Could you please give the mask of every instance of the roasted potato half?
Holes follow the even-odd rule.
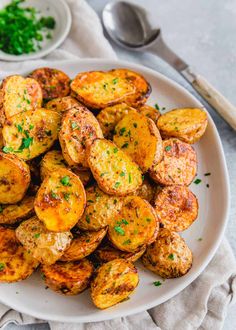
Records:
[[[113,306],[129,297],[129,296],[134,290],[137,286],[139,281],[137,270],[133,264],[130,261],[122,259],[116,259],[102,265],[98,270],[94,279],[91,283],[91,296],[94,303],[98,308],[103,309]]]
[[[90,108],[100,109],[120,103],[125,102],[126,104],[134,107],[145,103],[151,92],[151,88],[148,82],[138,73],[125,69],[115,69],[107,72],[98,71],[82,72],[77,75],[71,84],[72,93],[77,99]]]
[[[32,256],[20,243],[16,237],[14,229],[11,229],[0,227],[0,282],[14,282],[26,279],[28,277],[32,274],[39,264],[39,262],[35,259]]]
[[[65,96],[67,97],[56,98],[46,103],[45,108],[48,109],[56,111],[60,113],[64,112],[71,109],[72,108],[80,106],[80,103],[74,98],[70,96]]]
[[[157,195],[154,202],[154,208],[158,218],[160,222],[163,227],[176,232],[182,231],[187,229],[196,219],[198,215],[198,202],[196,196],[190,191],[188,187],[184,186],[172,185],[174,186],[168,186],[163,188]]]
[[[0,204],[14,204],[22,200],[29,186],[30,182],[30,171],[28,165],[22,160],[16,156],[0,152]]]
[[[57,233],[48,231],[43,223],[36,217],[32,217],[32,218],[21,223],[16,230],[16,235],[18,239],[27,251],[29,251],[31,255],[41,263],[49,265],[55,263],[63,254],[70,244],[72,239],[72,235],[69,231]]]
[[[154,181],[163,185],[190,185],[196,174],[197,168],[197,157],[194,149],[191,145],[174,138],[163,141],[164,152],[164,156],[162,161],[151,168],[150,175]]]
[[[86,203],[86,197],[83,185],[78,176],[66,169],[61,168],[47,176],[40,187],[37,193],[34,206],[35,206],[35,211],[39,219],[43,221],[48,230],[57,232],[70,230],[76,224],[83,214]]]
[[[99,123],[103,133],[104,137],[111,140],[113,136],[115,127],[122,118],[126,115],[130,113],[137,112],[137,110],[131,107],[124,103],[120,103],[122,104],[118,104],[102,109],[98,115],[97,114],[97,119]]]
[[[143,172],[147,172],[153,165],[158,164],[161,160],[163,156],[163,150],[162,139],[158,130],[155,124],[152,120],[145,116],[137,112],[135,113],[130,113],[124,116],[118,123],[115,128],[113,139],[114,143],[132,158],[140,167]]]
[[[142,198],[143,199],[147,200],[148,202],[152,202],[155,196],[157,188],[155,184],[146,178],[143,181],[142,185],[135,191],[134,195],[136,195]]]
[[[188,272],[192,265],[192,253],[183,238],[176,233],[164,228],[160,230],[156,241],[149,246],[147,248],[142,258],[143,263],[146,268],[152,271],[158,275],[164,278],[173,278],[180,277],[184,275]]]
[[[98,247],[95,252],[94,254],[96,258],[99,262],[104,263],[111,261],[115,259],[120,259],[120,258],[133,262],[137,261],[143,254],[146,250],[146,246],[142,246],[139,248],[134,252],[126,252],[119,250],[115,248],[111,245],[110,244],[106,244],[106,245]]]
[[[102,131],[96,118],[89,110],[82,106],[77,107],[79,108],[73,108],[67,111],[62,118],[62,122],[61,129],[59,134],[59,138],[62,149],[62,152],[65,159],[70,166],[76,165],[84,168],[88,168],[88,163],[86,157],[86,150],[91,144],[94,139],[103,137]]]
[[[61,151],[57,150],[51,150],[45,154],[40,163],[40,175],[42,180],[44,180],[47,176],[61,168],[66,168],[67,166],[64,159],[62,154]]]
[[[161,115],[161,113],[155,108],[146,104],[138,108],[139,114],[140,112],[143,116],[144,115],[153,120],[153,121],[156,125],[159,118]]]
[[[63,97],[67,96],[70,92],[70,78],[63,72],[57,69],[45,67],[37,69],[30,73],[29,77],[33,78],[38,82],[42,89],[43,94],[43,98],[45,101],[61,97]]]
[[[0,205],[0,224],[8,225],[12,225],[19,222],[20,221],[29,218],[34,212],[34,197],[32,196],[25,196],[21,201],[16,204],[2,205]]]
[[[25,160],[29,160],[36,157],[45,152],[51,147],[58,137],[58,131],[60,124],[60,116],[57,112],[49,110],[41,109],[36,109],[38,110],[23,112],[12,117],[11,116],[11,120],[6,123],[3,128],[3,137],[5,146],[5,150],[11,153],[16,154],[21,158]]]
[[[142,182],[142,174],[137,164],[132,161],[128,155],[127,155],[113,143],[105,139],[97,139],[93,141],[93,142],[87,152],[87,160],[93,175],[99,186],[104,192],[111,195],[124,196],[130,194],[138,189]]]
[[[60,259],[62,261],[67,261],[65,262],[80,260],[89,255],[96,249],[101,242],[105,236],[107,231],[107,228],[103,228],[98,231],[83,232],[73,239],[71,244]]]
[[[86,192],[87,204],[83,215],[76,225],[83,230],[95,231],[105,227],[109,224],[111,219],[116,215],[117,215],[121,208],[122,204],[122,200],[120,197],[112,196],[108,195],[101,190],[99,188],[97,185],[86,188]]]
[[[92,263],[86,259],[80,260],[82,261],[66,262],[67,263],[58,262],[52,265],[43,265],[41,269],[43,273],[46,285],[54,291],[61,294],[70,295],[76,295],[80,293],[86,289],[89,285],[92,274],[94,269]]]
[[[158,127],[162,136],[166,138],[171,137],[175,137],[187,143],[192,144],[196,142],[202,137],[205,132],[207,125],[208,120],[207,119],[207,115],[205,111],[201,109],[195,108],[184,108],[182,109],[176,109],[166,113],[158,119]]]
[[[36,80],[29,78],[25,78],[19,75],[13,75],[4,79],[1,86],[0,103],[0,108],[2,108],[4,117],[8,119],[17,114],[21,112],[24,112],[29,110],[33,110],[41,107],[42,103],[42,91],[40,86]]]
[[[111,219],[108,230],[108,236],[113,245],[121,251],[134,252],[139,248],[144,245],[152,243],[156,238],[158,232],[159,226],[158,220],[154,210],[149,203],[138,196],[129,196],[124,199],[122,207],[119,213]]]

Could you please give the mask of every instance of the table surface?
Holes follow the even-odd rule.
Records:
[[[234,104],[236,104],[236,60],[236,0],[197,0],[199,1],[191,0],[138,0],[130,0],[141,5],[145,3],[145,7],[149,12],[154,22],[161,26],[164,37],[169,45],[181,56],[185,59],[185,61],[193,66],[195,70],[206,78]],[[215,112],[206,105],[215,122],[222,140],[223,145],[228,167],[231,185],[231,209],[228,224],[226,231],[226,235],[236,255],[236,227],[234,222],[236,218],[236,134]],[[160,59],[152,55],[127,52],[113,45],[118,54],[119,58],[130,61],[140,63],[160,72],[175,80],[186,87],[192,92],[195,93],[177,73]],[[224,326],[224,330],[232,330],[236,329],[236,318],[235,305],[229,311]],[[10,324],[6,330],[44,330],[48,329],[48,324],[35,326],[19,327]],[[87,0],[100,16],[102,9],[109,0]]]

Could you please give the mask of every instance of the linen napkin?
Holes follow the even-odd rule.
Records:
[[[157,329],[162,330],[166,330],[221,329],[226,315],[228,306],[234,303],[236,299],[236,262],[228,242],[224,239],[219,248],[215,256],[203,273],[191,284],[179,294],[166,302],[150,310],[131,316],[113,319],[109,321],[83,324],[76,324],[53,322],[49,322],[51,330],[100,330],[105,329],[118,330],[152,330]],[[73,24],[69,35],[67,39],[61,47],[53,52],[44,59],[32,61],[39,66],[44,66],[45,59],[51,61],[73,59],[80,57],[116,58],[116,54],[104,36],[101,24],[99,18],[89,5],[83,0],[66,0],[70,7],[73,18]],[[19,325],[41,323],[46,321],[36,319],[30,316],[15,311],[4,305],[0,304],[0,329],[12,322]],[[0,62],[0,79],[14,72],[25,69],[30,65],[30,60],[25,63],[12,63]]]

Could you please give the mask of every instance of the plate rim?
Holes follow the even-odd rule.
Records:
[[[145,303],[145,306],[143,305],[135,307],[131,311],[127,310],[126,312],[119,312],[119,310],[113,310],[105,316],[99,317],[99,313],[93,316],[92,320],[87,316],[66,317],[62,315],[44,315],[36,311],[29,313],[28,309],[14,304],[14,302],[7,305],[10,307],[18,311],[32,316],[36,318],[48,321],[53,321],[73,323],[84,323],[104,321],[119,317],[123,317],[136,314],[154,307],[168,300],[176,295],[189,285],[202,273],[214,256],[222,240],[229,217],[230,203],[230,189],[229,176],[222,144],[218,131],[210,114],[200,101],[184,87],[177,82],[159,72],[140,64],[130,62],[117,59],[111,59],[91,58],[81,59],[79,58],[75,60],[47,61],[43,64],[53,67],[64,64],[71,65],[79,63],[83,65],[93,65],[97,63],[101,65],[114,67],[121,66],[135,70],[145,71],[156,78],[161,80],[171,86],[179,92],[185,94],[200,107],[204,108],[208,115],[208,119],[214,134],[215,141],[222,157],[220,159],[224,174],[226,195],[225,196],[224,214],[220,232],[217,238],[209,251],[207,256],[194,274],[181,283],[174,289],[166,293],[149,303]],[[36,62],[31,64],[29,69],[36,68],[39,66]],[[28,70],[19,70],[19,74],[25,74]],[[0,302],[6,305],[6,303],[0,298]]]

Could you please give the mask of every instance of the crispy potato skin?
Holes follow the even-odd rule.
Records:
[[[91,254],[98,246],[101,242],[105,236],[108,228],[104,228],[97,231],[83,232],[73,239],[70,246],[69,247],[64,253],[60,260],[68,262],[69,261],[73,261],[80,260]]]
[[[39,219],[43,221],[48,230],[57,232],[70,230],[78,221],[83,214],[86,203],[86,197],[83,185],[78,176],[66,169],[61,168],[46,177],[38,191],[37,194],[34,205],[36,213]]]
[[[3,137],[2,133],[2,129],[0,126],[0,149],[2,149],[4,145]]]
[[[80,293],[86,289],[89,285],[92,274],[94,269],[92,263],[86,259],[82,259],[84,260],[78,261],[63,263],[58,262],[50,266],[46,265],[42,265],[42,271],[44,275],[45,281],[47,286],[58,293],[69,295],[76,295]]]
[[[196,196],[190,191],[188,187],[184,186],[172,185],[174,186],[168,186],[163,188],[161,192],[157,194],[154,203],[154,208],[158,218],[163,227],[176,232],[182,231],[187,229],[196,219],[198,215],[198,202]]]
[[[108,244],[97,248],[94,254],[97,260],[98,258],[99,262],[104,263],[111,261],[115,259],[120,259],[120,258],[133,262],[137,261],[143,254],[146,250],[146,246],[142,246],[139,248],[134,252],[126,252],[119,250],[115,248],[112,245]]]
[[[147,248],[142,258],[143,263],[146,268],[152,271],[158,275],[164,278],[173,278],[180,277],[184,275],[188,272],[192,265],[192,253],[182,237],[181,237],[176,233],[164,228],[160,230],[156,241],[149,246]]]
[[[93,141],[93,142],[87,152],[87,160],[93,175],[99,186],[104,192],[111,195],[124,196],[130,194],[139,188],[142,183],[142,177],[141,172],[137,164],[132,161],[128,155],[127,155],[121,150],[113,143],[105,139],[97,139]]]
[[[62,154],[61,151],[57,150],[50,150],[52,151],[47,152],[40,162],[40,175],[42,180],[43,180],[49,175],[55,171],[61,168],[66,168],[67,166],[64,159]]]
[[[164,152],[164,156],[162,161],[158,164],[152,167],[150,171],[150,175],[153,180],[163,185],[190,185],[196,174],[197,168],[197,158],[196,153],[192,146],[177,139],[171,138],[163,141]]]
[[[29,76],[29,77],[33,78],[38,82],[42,89],[43,94],[43,98],[44,100],[48,100],[67,96],[70,92],[70,78],[63,72],[57,69],[50,68],[46,67],[42,68],[40,68],[33,71]]]
[[[19,202],[24,196],[29,186],[30,182],[30,171],[28,165],[21,159],[14,155],[7,154],[0,152],[0,204],[13,204]]]
[[[72,93],[77,99],[90,108],[100,109],[120,103],[125,102],[126,104],[134,107],[145,103],[151,92],[151,88],[148,82],[138,73],[125,69],[115,69],[107,72],[98,71],[82,72],[77,75],[71,84]]]
[[[159,228],[159,224],[154,210],[149,203],[138,196],[129,196],[124,199],[122,207],[118,215],[114,216],[110,222],[108,230],[108,235],[109,239],[115,247],[122,251],[134,252],[140,247],[147,244],[151,244],[156,238]]]
[[[62,152],[65,159],[70,166],[76,165],[84,168],[88,168],[88,165],[86,157],[86,149],[90,146],[94,139],[103,137],[102,131],[98,122],[96,118],[89,110],[82,106],[68,110],[64,115],[62,119],[62,123],[61,128],[59,135],[59,140],[62,148]]]
[[[95,277],[91,284],[91,296],[94,303],[98,308],[103,309],[113,306],[125,299],[132,293],[137,286],[139,281],[137,270],[133,264],[129,261],[122,259],[116,259],[104,264],[99,268]]]
[[[64,112],[71,109],[72,108],[77,107],[81,105],[76,99],[70,96],[66,96],[66,97],[57,98],[52,100],[47,103],[46,102],[45,108],[47,109],[56,111],[60,113]]]
[[[161,115],[159,111],[155,108],[146,104],[138,108],[138,111],[143,115],[144,115],[153,120],[153,121],[156,125],[159,118]]]
[[[193,144],[199,140],[205,132],[207,125],[208,120],[207,119],[207,115],[205,111],[201,109],[195,108],[185,108],[181,109],[175,109],[171,111],[166,113],[159,118],[157,124],[161,134],[164,137],[175,137],[187,143]]]
[[[152,120],[141,114],[137,113],[130,113],[124,116],[119,122],[116,126],[113,138],[113,140],[118,147],[119,147],[125,152],[139,165],[143,172],[147,172],[152,166],[160,162],[163,156],[163,149],[162,140],[159,132],[155,124]]]
[[[122,104],[118,104],[102,109],[100,112],[97,116],[97,119],[99,123],[105,138],[112,140],[113,135],[114,133],[115,127],[122,118],[126,115],[130,113],[136,113],[137,111],[136,109],[131,107],[124,103],[120,103]]]
[[[92,174],[90,170],[86,168],[76,167],[78,166],[73,166],[71,169],[73,173],[75,173],[80,179],[84,186],[87,186],[90,182],[92,179]]]
[[[21,201],[16,204],[11,204],[3,206],[4,205],[1,206],[0,219],[0,224],[3,225],[12,225],[19,222],[20,221],[28,218],[32,216],[34,212],[34,197],[32,196],[26,196]]]
[[[25,160],[29,160],[36,157],[45,152],[51,147],[58,137],[58,131],[60,124],[60,115],[56,112],[51,110],[47,110],[42,108],[32,111],[23,112],[14,116],[4,125],[3,130],[3,134],[4,142],[5,146],[12,149],[11,153],[15,154],[19,157]]]
[[[17,239],[14,230],[6,228],[0,227],[0,260],[1,264],[0,277],[0,282],[8,282],[8,283],[20,281],[25,279],[31,275],[37,267],[39,263],[32,256],[29,252],[25,250]]]
[[[41,107],[42,103],[42,91],[40,86],[36,80],[29,78],[25,78],[19,75],[13,75],[4,79],[1,86],[0,106],[6,119],[8,119],[17,114],[23,111],[34,110]]]
[[[134,195],[136,195],[142,198],[143,199],[147,200],[148,202],[152,202],[155,196],[157,190],[155,184],[146,178],[145,178],[141,186],[135,191]]]
[[[91,231],[95,230],[95,231],[105,227],[109,224],[111,219],[118,214],[122,206],[122,199],[118,197],[105,194],[97,185],[90,187],[86,189],[86,195],[87,201],[85,210],[80,220],[78,221],[77,226],[82,230],[87,230]]]
[[[18,239],[25,248],[37,260],[41,263],[49,265],[54,264],[62,256],[64,252],[69,246],[72,240],[72,236],[70,232],[63,232],[57,233],[48,231],[43,223],[36,217],[32,217],[32,218],[21,223],[16,230],[16,235]]]

